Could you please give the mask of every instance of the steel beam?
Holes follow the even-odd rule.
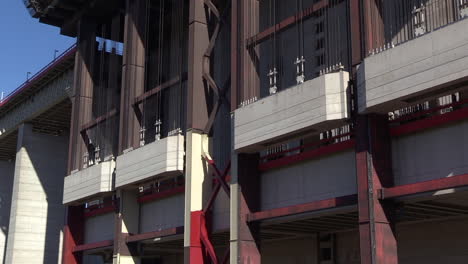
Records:
[[[357,143],[356,150],[356,159],[358,194],[359,222],[361,263],[366,264],[394,264],[398,263],[397,244],[392,216],[393,208],[392,203],[383,202],[378,199],[378,190],[382,188],[391,187],[393,183],[391,155],[391,142],[388,130],[387,117],[374,115],[370,116],[358,116],[356,125],[357,129],[356,136]]]
[[[280,208],[264,211],[252,213],[248,214],[247,221],[250,222],[265,220],[288,216],[311,212],[321,210],[329,209],[346,206],[352,205],[356,204],[358,200],[356,195],[350,195],[348,196],[338,197],[330,199],[324,200],[308,203],[296,205]]]
[[[62,257],[62,264],[80,264],[82,260],[82,255],[80,252],[76,252],[75,249],[76,246],[82,244],[84,240],[83,233],[84,235],[84,210],[83,206],[69,206],[67,209],[67,214],[66,223],[63,231],[64,235]]]
[[[399,197],[419,194],[429,192],[433,192],[448,189],[464,187],[468,186],[468,174],[461,175],[455,176],[422,182],[417,183],[398,186],[387,188],[382,188],[379,194],[379,198],[383,200],[386,199],[390,199]]]

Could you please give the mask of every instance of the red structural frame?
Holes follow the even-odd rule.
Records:
[[[181,186],[175,187],[175,188],[160,192],[157,192],[145,195],[142,196],[137,199],[138,203],[145,203],[157,200],[166,198],[186,192],[185,191],[185,185],[183,185]]]
[[[252,213],[247,216],[247,221],[250,222],[258,221],[276,218],[317,211],[322,210],[353,205],[356,205],[358,200],[356,194],[347,196],[333,198],[325,200],[318,201],[302,204],[285,207],[258,212]]]
[[[428,192],[438,191],[446,189],[464,187],[468,186],[468,174],[461,175],[455,176],[422,182],[411,184],[404,185],[388,188],[382,188],[379,192],[379,199],[390,199],[405,196],[418,194]]]
[[[425,118],[420,120],[414,121],[404,124],[390,128],[390,136],[395,137],[410,134],[418,132],[432,128],[441,126],[449,124],[455,122],[463,120],[468,119],[468,108],[464,108],[447,113],[431,116]],[[444,109],[451,107],[459,106],[468,103],[468,100],[431,109],[424,111],[418,112],[413,115],[408,116],[392,121],[392,123],[404,121],[414,118],[421,117],[426,114],[428,114]]]
[[[102,248],[109,247],[113,246],[114,242],[113,240],[107,240],[103,241],[75,246],[73,250],[73,253],[81,252],[91,250]]]
[[[335,153],[355,148],[355,139],[351,139],[346,141],[332,144],[308,151],[293,155],[266,162],[260,163],[258,169],[261,171],[266,171],[286,166],[307,160],[314,159]],[[287,152],[291,152],[309,147],[307,145],[302,147],[296,148],[286,151]],[[343,137],[347,135],[341,135],[338,137]],[[328,138],[327,141],[331,141]],[[314,143],[314,145],[318,144],[318,143]],[[325,142],[320,142],[321,143]]]

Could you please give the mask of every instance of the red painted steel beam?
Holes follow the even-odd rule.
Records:
[[[444,178],[422,182],[411,184],[404,185],[388,188],[382,188],[380,191],[380,199],[388,199],[405,196],[419,194],[421,193],[438,191],[446,189],[463,187],[468,186],[468,174],[463,174],[465,175],[461,175]]]
[[[184,228],[182,225],[181,227],[177,227],[163,230],[144,233],[140,234],[136,234],[128,236],[126,242],[129,243],[133,243],[137,242],[151,239],[167,237],[171,236],[180,235],[184,233]]]
[[[329,4],[329,0],[323,0],[316,3],[311,7],[307,8],[303,11],[293,16],[288,17],[274,26],[270,27],[247,40],[247,46],[257,45],[271,37],[275,32],[278,33],[285,30],[290,27],[296,24],[299,20],[304,20],[310,17],[316,12],[328,6]]]
[[[139,202],[137,203],[145,203],[153,201],[162,199],[176,195],[180,194],[185,192],[185,185],[183,186],[177,187],[166,191],[150,194],[139,197],[137,201]]]
[[[398,263],[397,245],[396,236],[394,232],[392,217],[393,207],[392,203],[384,203],[378,199],[378,190],[382,188],[393,186],[393,181],[391,155],[391,141],[388,126],[388,119],[386,115],[373,115],[365,116],[359,115],[356,121],[356,162],[358,195],[360,249],[361,263],[370,264],[394,264]]]
[[[74,253],[97,249],[102,248],[109,247],[113,246],[113,240],[105,240],[107,241],[103,241],[92,243],[75,246],[73,250]]]
[[[77,264],[81,263],[82,258],[81,254],[74,252],[74,248],[79,244],[83,242],[84,226],[84,221],[83,206],[68,206],[67,209],[67,221],[64,227],[63,234],[64,232],[64,237],[62,255],[62,264]]]
[[[294,155],[263,163],[259,164],[259,171],[266,171],[282,167],[301,162],[308,160],[315,159],[354,148],[356,140],[352,139],[347,141],[333,144],[323,147]]]
[[[348,196],[338,197],[330,199],[297,205],[280,208],[264,211],[252,213],[248,214],[247,218],[248,222],[252,222],[288,216],[299,214],[312,212],[327,209],[329,209],[357,204],[357,195],[350,195]]]
[[[425,119],[412,122],[391,128],[390,133],[392,137],[396,137],[409,134],[420,132],[429,129],[442,126],[468,119],[468,108],[465,108],[448,113],[429,117]]]

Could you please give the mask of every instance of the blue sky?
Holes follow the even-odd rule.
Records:
[[[37,19],[32,18],[25,7],[22,0],[2,0],[2,6],[0,9],[0,90],[7,94],[23,83],[26,79],[27,72],[35,73],[50,62],[53,58],[55,49],[59,50],[59,55],[74,43],[76,39],[60,35],[58,28],[39,23]]]

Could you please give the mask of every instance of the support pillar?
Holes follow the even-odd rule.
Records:
[[[72,171],[83,167],[83,156],[87,149],[85,143],[80,134],[81,127],[92,120],[92,109],[94,81],[92,76],[93,72],[94,56],[96,48],[96,23],[91,20],[83,18],[80,22],[77,43],[77,51],[75,59],[73,94],[71,98],[72,104],[72,108],[69,149],[68,158],[68,170],[66,176]]]
[[[116,215],[115,227],[114,248],[113,264],[140,264],[140,259],[136,248],[126,243],[126,240],[129,234],[137,234],[139,225],[139,205],[137,202],[137,198],[138,194],[137,190],[118,190],[119,209]]]
[[[394,228],[393,215],[394,209],[392,203],[381,201],[378,198],[378,190],[382,188],[393,186],[392,166],[391,157],[391,140],[389,133],[386,115],[370,115],[368,116],[358,116],[357,121],[357,136],[356,158],[357,174],[358,196],[359,222],[361,263],[366,264],[398,264],[397,245],[396,236]]]
[[[206,14],[205,11],[205,4],[203,0],[190,0],[189,18],[188,65],[187,117],[186,150],[186,181],[185,204],[184,263],[199,264],[205,263],[205,254],[202,244],[202,235],[204,219],[203,209],[209,197],[211,186],[208,169],[208,164],[203,160],[202,156],[205,151],[209,153],[209,141],[208,136],[202,132],[208,123],[209,117],[207,98],[210,97],[203,81],[203,67],[210,67],[210,65],[203,65],[205,52],[209,45],[209,38]]]
[[[231,253],[230,263],[235,264],[239,263],[244,264],[261,264],[261,257],[259,243],[259,236],[260,228],[258,224],[249,224],[247,221],[247,215],[252,212],[260,211],[260,185],[258,168],[259,154],[233,154],[232,163],[231,201],[231,241],[230,245]]]
[[[145,34],[146,12],[146,1],[131,0],[127,0],[126,8],[124,40],[125,46],[122,69],[122,77],[123,75],[120,111],[119,153],[120,154],[125,150],[131,148],[138,148],[140,143],[139,132],[140,128],[139,115],[142,111],[141,106],[134,106],[133,103],[136,97],[144,93],[145,85],[145,48],[144,44],[146,38]]]
[[[203,134],[192,131],[188,131],[186,136],[187,140],[186,169],[185,216],[184,249],[185,247],[185,263],[196,264],[200,264],[205,263],[205,253],[203,249],[201,238],[203,215],[203,208],[207,201],[211,186],[208,170],[208,166],[202,158],[202,154],[209,149],[208,136]]]
[[[15,161],[6,161],[0,160],[0,263],[5,263],[5,253],[7,245],[8,234],[9,228],[9,224],[11,205],[12,192],[13,188],[13,184],[15,165]]]
[[[62,264],[81,264],[82,260],[82,253],[73,253],[73,249],[78,245],[83,244],[84,238],[84,206],[67,206],[66,221],[63,232],[64,234],[63,251]]]
[[[22,124],[19,128],[12,199],[10,217],[9,232],[5,263],[58,263],[60,259],[62,238],[62,229],[64,222],[64,208],[62,204],[64,176],[66,172],[67,161],[68,135],[55,136],[35,133],[31,124]]]

